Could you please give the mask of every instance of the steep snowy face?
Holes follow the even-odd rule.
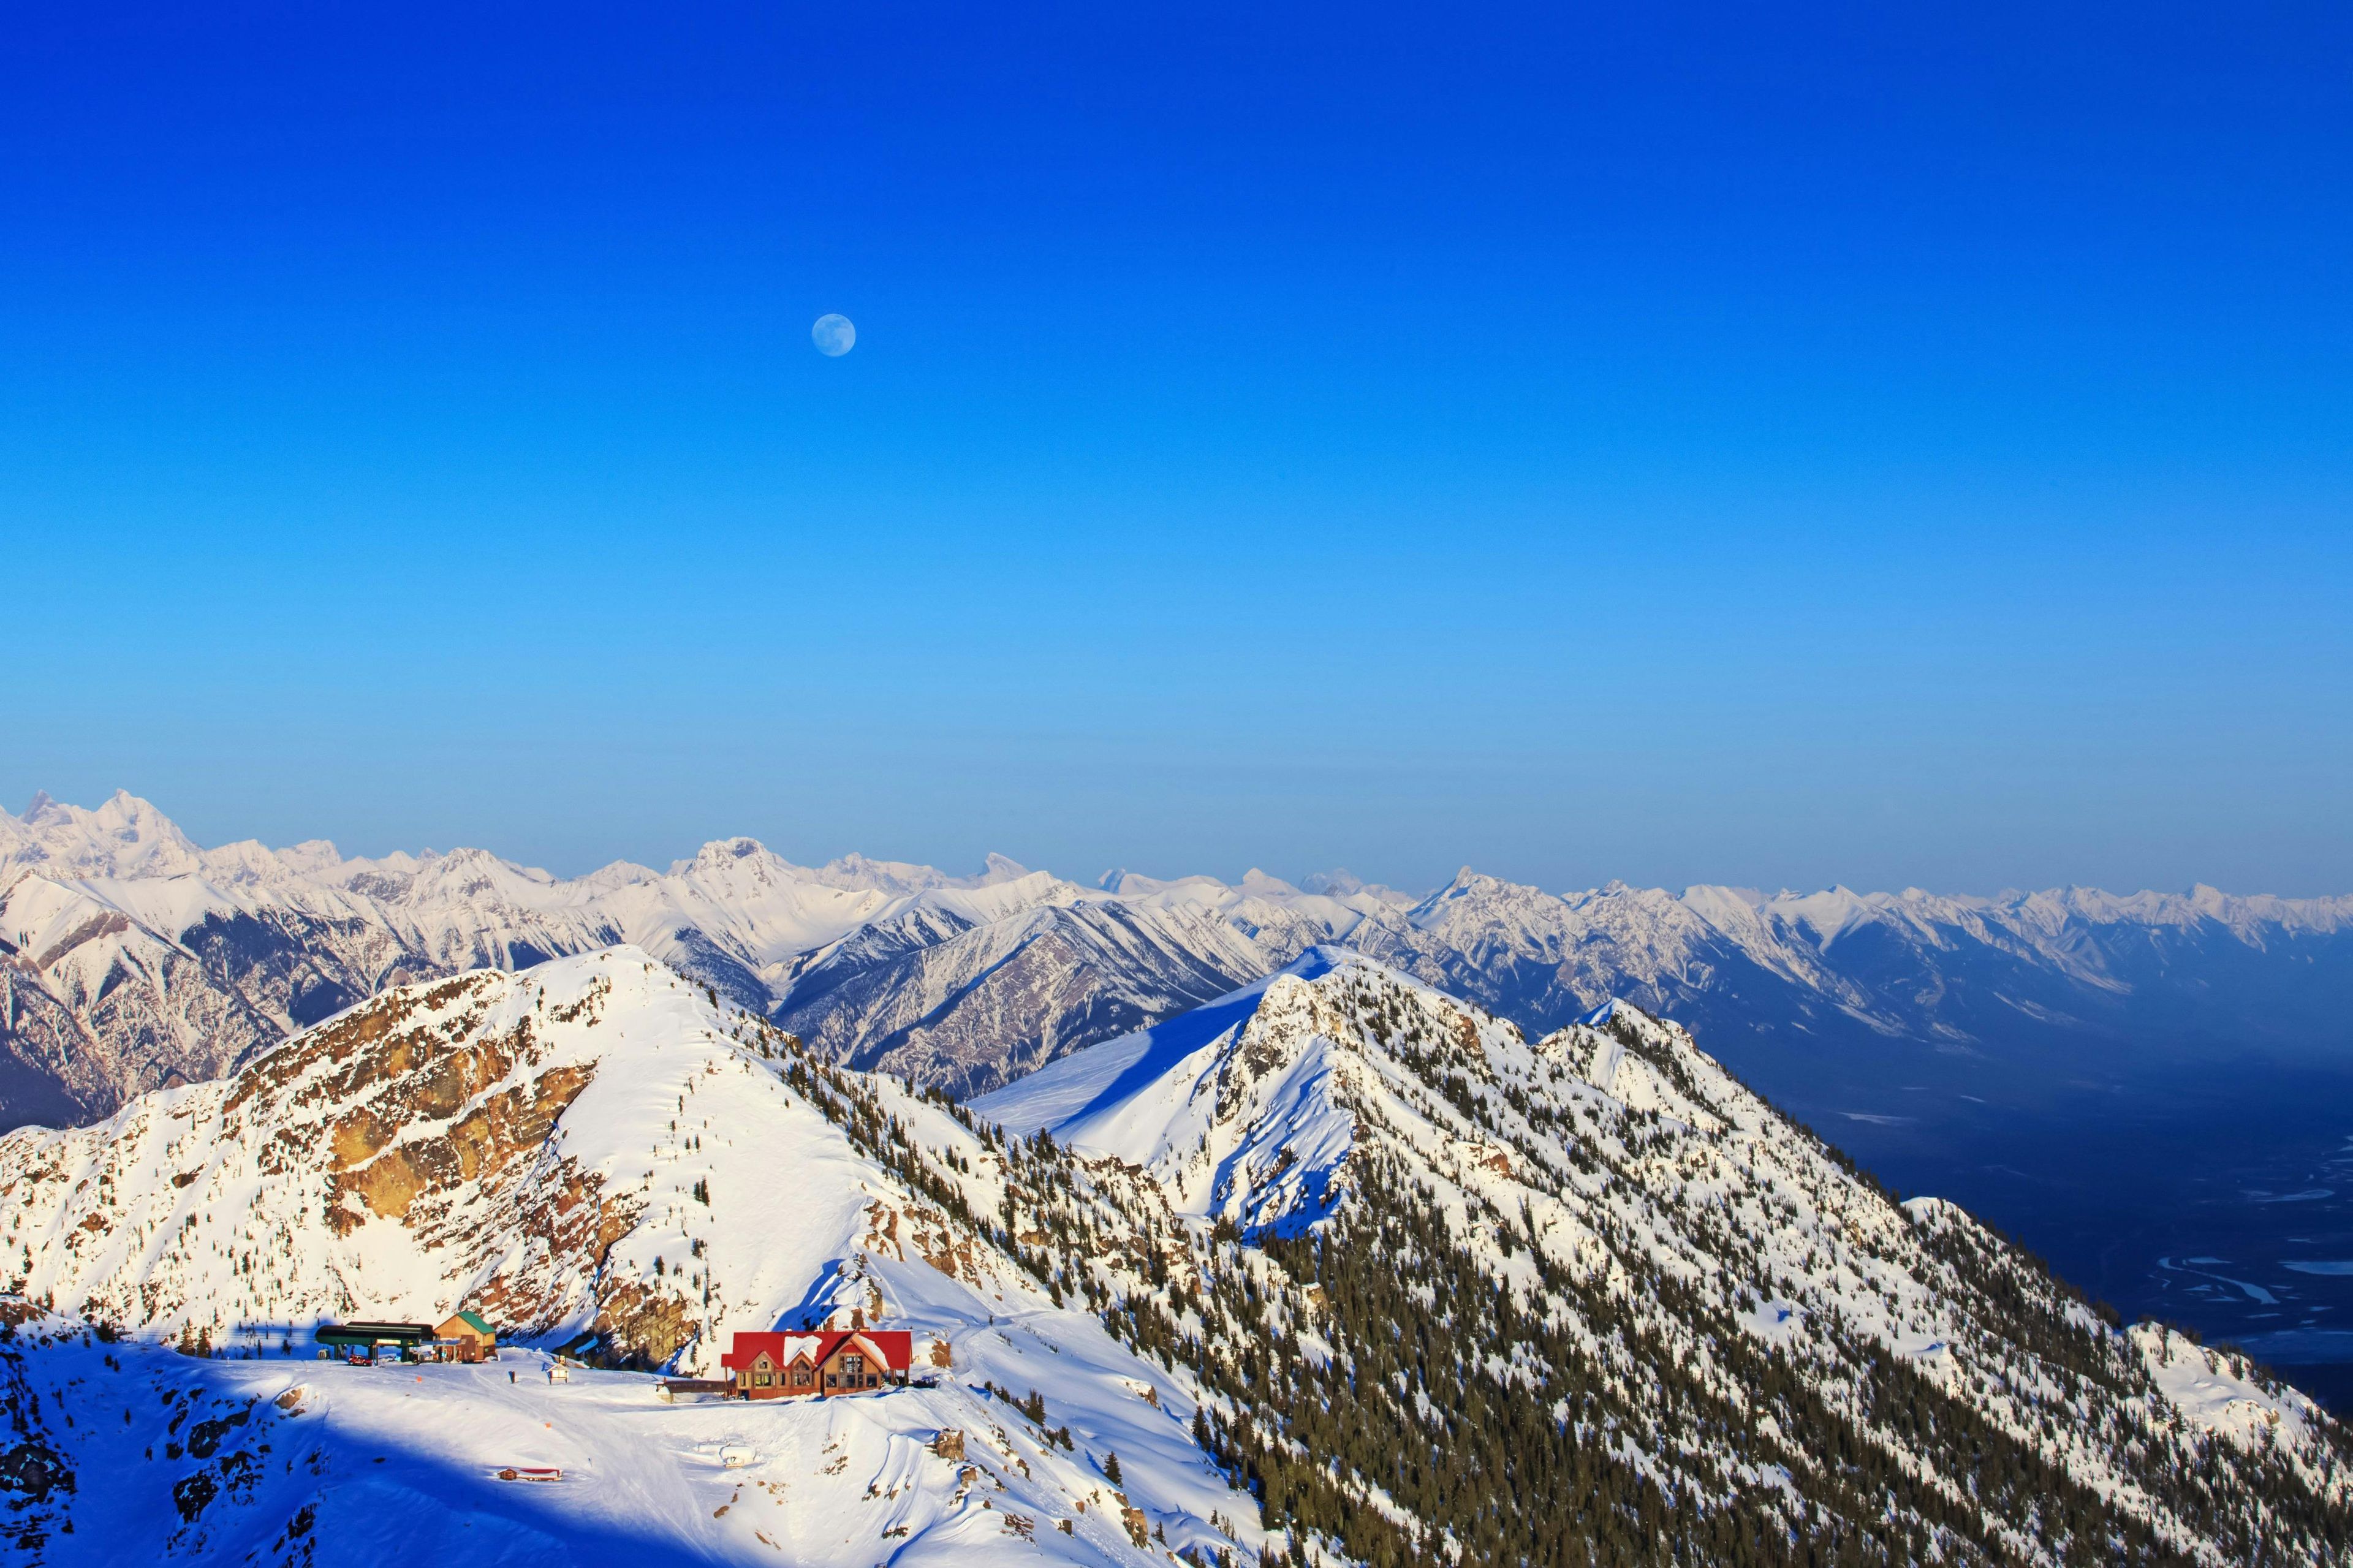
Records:
[[[1240,1366],[1227,1397],[1305,1412],[1277,1423],[1315,1456],[1343,1445],[1408,1510],[1454,1507],[1552,1449],[1562,1477],[1577,1474],[1575,1431],[1609,1432],[1613,1452],[1669,1491],[1738,1515],[1750,1509],[1832,1554],[1850,1530],[1901,1560],[2060,1562],[2100,1541],[2138,1560],[2233,1563],[2261,1542],[2340,1554],[2353,1537],[2353,1443],[2306,1398],[2256,1374],[2242,1357],[2203,1354],[2150,1326],[2124,1333],[1950,1204],[1899,1203],[1735,1080],[1681,1029],[1618,1003],[1531,1044],[1514,1026],[1356,954],[1320,948],[1290,969],[1172,1023],[1092,1047],[972,1103],[976,1111],[1094,1159],[1141,1168],[1177,1215],[1263,1246],[1304,1300],[1293,1331],[1351,1371],[1347,1394],[1317,1370],[1257,1395],[1247,1342],[1205,1347],[1206,1364]],[[1560,1424],[1519,1423],[1475,1464],[1428,1436],[1425,1408],[1510,1410],[1525,1389]],[[1399,1321],[1421,1313],[1446,1325],[1448,1355],[1503,1372],[1438,1375],[1428,1355],[1394,1357]],[[1433,1386],[1366,1400],[1398,1358]],[[2214,1489],[2179,1477],[2202,1463],[2235,1479]],[[1446,1479],[1387,1466],[1398,1446]],[[1325,1432],[1314,1413],[1337,1401],[1351,1410]],[[1250,1300],[1282,1295],[1259,1279]]]
[[[1726,1092],[1737,1087],[1676,1032],[1620,1004],[1598,1008],[1584,1023],[1531,1045],[1517,1026],[1345,948],[1314,947],[1283,970],[1174,1021],[1085,1049],[971,1102],[973,1110],[1019,1134],[1041,1132],[1085,1155],[1110,1156],[1151,1174],[1177,1212],[1207,1222],[1229,1221],[1244,1233],[1298,1234],[1329,1215],[1351,1194],[1351,1166],[1397,1158],[1464,1180],[1472,1166],[1510,1178],[1529,1158],[1483,1119],[1490,1100],[1506,1108],[1546,1149],[1537,1123],[1547,1114],[1582,1115],[1601,1105],[1641,1115],[1670,1114],[1694,1126],[1720,1131],[1725,1114],[1698,1098],[1700,1079]],[[1736,1091],[1754,1117],[1767,1114],[1743,1090]]]
[[[1404,1111],[1394,1092],[1400,1064],[1379,1047],[1368,1019],[1356,1010],[1360,983],[1377,984],[1399,1011],[1395,1027],[1405,1047],[1481,1058],[1493,1052],[1526,1049],[1514,1028],[1345,949],[1318,946],[1274,975],[1170,1023],[1089,1048],[973,1101],[974,1110],[1019,1133],[1042,1130],[1084,1153],[1113,1156],[1151,1173],[1179,1214],[1208,1221],[1227,1220],[1246,1232],[1295,1232],[1321,1219],[1345,1194],[1347,1165],[1365,1118],[1387,1126]]]

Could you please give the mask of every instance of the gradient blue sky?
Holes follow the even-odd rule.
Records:
[[[1465,862],[1557,888],[1604,880],[1992,889],[2073,881],[2306,893],[2353,889],[2353,14],[2341,5],[1394,7],[694,6],[19,5],[0,25],[0,793],[146,794],[204,838],[333,837],[350,851],[475,842],[568,871],[748,831],[802,858],[849,850],[966,866],[991,847],[1067,872],[1354,868],[1418,887]],[[858,322],[854,353],[819,357],[807,325],[830,310]]]

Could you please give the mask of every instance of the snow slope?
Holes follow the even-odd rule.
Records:
[[[39,1445],[52,1475],[44,1495],[0,1526],[25,1563],[247,1563],[374,1568],[425,1562],[840,1564],[1015,1563],[1133,1564],[1167,1560],[1134,1543],[1122,1521],[1123,1498],[1142,1502],[1181,1538],[1235,1500],[1175,1423],[1115,1382],[1125,1358],[1097,1344],[1095,1361],[1052,1370],[1058,1384],[1119,1390],[1086,1405],[1083,1443],[1066,1452],[1006,1405],[957,1381],[823,1402],[658,1401],[651,1375],[574,1369],[565,1384],[548,1382],[545,1352],[511,1352],[481,1366],[357,1367],[301,1359],[203,1360],[135,1342],[109,1348],[59,1320],[35,1317],[0,1353],[12,1384],[47,1416],[14,1436]],[[554,1484],[502,1482],[496,1472],[510,1466],[558,1468]],[[1125,1488],[1107,1480],[1098,1462],[1115,1448],[1123,1461]],[[963,1435],[961,1452],[934,1451],[941,1432]]]
[[[184,1529],[164,1513],[50,1535],[47,1561],[111,1561],[110,1540],[174,1541],[178,1555],[228,1561],[280,1537],[301,1508],[314,1508],[324,1561],[378,1562],[355,1521],[451,1484],[459,1500],[393,1541],[444,1552],[479,1528],[529,1561],[604,1541],[609,1549],[813,1562],[930,1561],[951,1552],[1014,1550],[1081,1563],[1136,1561],[1101,1464],[1117,1452],[1129,1500],[1172,1541],[1226,1540],[1210,1518],[1249,1513],[1190,1439],[1183,1383],[1130,1352],[971,1218],[1005,1196],[1002,1154],[940,1102],[808,1059],[783,1034],[622,946],[512,973],[491,970],[396,990],[293,1037],[228,1079],[148,1094],[91,1129],[22,1129],[0,1141],[0,1274],[16,1296],[130,1332],[123,1373],[54,1346],[16,1363],[55,1412],[88,1398],[61,1392],[75,1377],[142,1388],[205,1384],[223,1408],[260,1409],[296,1382],[334,1439],[287,1444],[251,1477],[202,1455],[128,1464],[130,1436],[51,1421],[40,1439],[92,1480],[126,1466],[159,1499],[185,1482],[238,1501]],[[914,1331],[920,1363],[941,1384],[836,1405],[662,1410],[649,1377],[600,1376],[564,1389],[505,1384],[498,1370],[428,1369],[427,1381],[281,1360],[322,1320],[436,1321],[474,1307],[524,1346],[592,1345],[599,1360],[712,1376],[733,1331],[859,1321]],[[557,1463],[578,1483],[543,1509],[483,1479],[492,1463]],[[718,1478],[695,1444],[749,1441],[760,1465]],[[1062,1447],[987,1388],[1039,1392]],[[922,1451],[943,1426],[965,1433],[969,1476]],[[252,1359],[216,1363],[151,1348],[169,1342]],[[740,1500],[716,1524],[704,1493]]]

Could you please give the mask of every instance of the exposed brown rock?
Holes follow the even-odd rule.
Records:
[[[592,1326],[622,1359],[640,1361],[648,1364],[660,1364],[699,1335],[687,1320],[691,1303],[677,1296],[648,1289],[635,1281],[625,1281],[608,1289]]]
[[[332,1127],[328,1140],[332,1170],[347,1170],[365,1163],[389,1143],[395,1129],[372,1109],[364,1108]]]

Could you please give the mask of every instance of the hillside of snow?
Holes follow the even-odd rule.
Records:
[[[786,1036],[626,946],[511,973],[490,970],[396,990],[302,1033],[227,1079],[147,1094],[94,1128],[18,1131],[0,1139],[0,1284],[10,1297],[130,1337],[111,1349],[7,1350],[22,1441],[84,1480],[47,1487],[45,1562],[110,1561],[133,1539],[220,1562],[309,1541],[327,1562],[376,1563],[405,1548],[448,1553],[479,1529],[531,1562],[597,1540],[693,1558],[872,1563],[879,1542],[912,1563],[976,1550],[1082,1563],[1140,1561],[1119,1510],[1133,1505],[1169,1541],[1230,1542],[1216,1522],[1248,1512],[1191,1438],[1184,1383],[1125,1349],[982,1221],[1007,1195],[1004,1151],[939,1101],[810,1059]],[[712,1376],[733,1331],[828,1322],[911,1329],[930,1389],[892,1390],[830,1406],[661,1407],[652,1369]],[[506,1384],[500,1368],[372,1371],[288,1360],[321,1321],[438,1321],[461,1307],[481,1311],[520,1346],[573,1347],[619,1371],[564,1387]],[[205,1410],[244,1413],[286,1436],[238,1461],[154,1441],[162,1389],[202,1387]],[[568,1480],[543,1501],[485,1479],[497,1463],[561,1464]],[[438,1487],[460,1498],[379,1542],[359,1522]],[[143,1516],[111,1512],[109,1476],[126,1466],[154,1506]],[[761,1461],[723,1476],[700,1444],[748,1442]],[[924,1448],[942,1428],[964,1432],[968,1466],[942,1463]],[[123,1432],[85,1419],[100,1390],[134,1413]],[[1046,1421],[1026,1416],[992,1389],[1039,1393]],[[177,1521],[167,1505],[210,1488],[220,1499]],[[307,1425],[271,1405],[297,1384]],[[304,1508],[316,1529],[288,1533]]]
[[[576,1369],[553,1384],[545,1352],[513,1351],[480,1366],[364,1367],[300,1359],[205,1360],[137,1342],[107,1345],[73,1324],[35,1314],[0,1349],[16,1407],[15,1476],[34,1483],[0,1523],[11,1561],[58,1567],[156,1561],[374,1568],[432,1563],[823,1565],[1069,1563],[1124,1568],[1168,1559],[1134,1544],[1122,1518],[1128,1498],[1159,1504],[1160,1525],[1224,1542],[1198,1520],[1241,1507],[1174,1420],[1127,1394],[1108,1365],[1051,1366],[1039,1375],[1053,1386],[1116,1388],[1120,1394],[1049,1400],[1055,1419],[1085,1435],[1068,1451],[1007,1404],[956,1381],[821,1402],[658,1401],[651,1375]],[[561,1479],[538,1485],[500,1479],[508,1467],[553,1467]],[[1125,1486],[1103,1476],[1101,1460],[1118,1453]],[[960,1436],[958,1448],[940,1452],[941,1433]]]

